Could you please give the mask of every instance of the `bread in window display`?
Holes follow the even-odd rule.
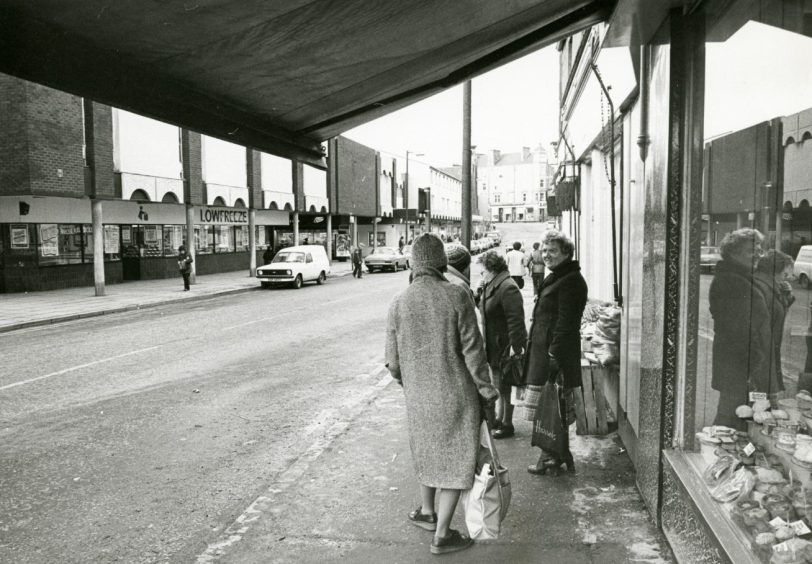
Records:
[[[748,469],[737,463],[738,467],[731,472],[715,486],[711,488],[710,492],[712,497],[717,501],[722,503],[726,503],[746,498],[751,492],[756,483],[755,475]]]
[[[754,412],[752,408],[748,405],[741,405],[736,408],[735,412],[736,416],[742,419],[749,419],[753,417]]]

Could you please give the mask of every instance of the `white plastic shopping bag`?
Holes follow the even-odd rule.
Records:
[[[483,420],[480,431],[480,454],[477,461],[477,472],[471,489],[463,491],[461,501],[464,510],[467,529],[471,538],[479,540],[494,539],[498,538],[502,523],[507,513],[511,498],[511,488],[507,469],[500,464],[487,423]]]

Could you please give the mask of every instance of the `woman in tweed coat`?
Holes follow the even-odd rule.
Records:
[[[412,249],[413,280],[408,288],[394,299],[389,310],[386,340],[386,360],[389,371],[404,388],[411,451],[418,480],[421,485],[422,506],[408,515],[410,521],[421,528],[436,531],[430,552],[440,554],[469,547],[472,541],[449,527],[461,490],[472,487],[478,450],[481,418],[480,397],[492,407],[498,393],[492,384],[472,299],[464,289],[445,280],[442,273],[446,270],[447,261],[443,243],[435,236],[426,234],[417,238]],[[436,490],[440,490],[437,515],[434,511]]]

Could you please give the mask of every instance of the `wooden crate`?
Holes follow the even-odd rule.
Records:
[[[607,403],[603,392],[605,372],[601,366],[582,359],[581,363],[582,387],[573,392],[576,415],[576,431],[578,435],[604,435],[608,433],[608,415]]]

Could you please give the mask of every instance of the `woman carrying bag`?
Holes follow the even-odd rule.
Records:
[[[574,420],[574,407],[571,400],[573,389],[581,386],[581,370],[580,325],[587,298],[588,289],[577,261],[573,260],[574,244],[570,238],[558,231],[547,231],[542,242],[542,257],[549,273],[542,282],[534,310],[526,357],[525,376],[528,385],[544,386],[533,423],[532,446],[538,446],[542,451],[537,463],[528,467],[528,472],[533,474],[558,473],[564,464],[570,472],[574,471],[574,461],[569,448],[569,426]]]
[[[514,407],[510,402],[511,386],[522,384],[509,378],[511,371],[507,370],[511,357],[522,354],[527,341],[527,333],[524,316],[523,301],[519,288],[510,275],[506,261],[495,251],[488,251],[480,256],[479,261],[483,268],[483,284],[478,298],[480,307],[487,359],[492,371],[494,383],[499,389],[500,397],[496,409],[497,422],[492,436],[497,440],[514,436],[514,428],[512,420]]]

